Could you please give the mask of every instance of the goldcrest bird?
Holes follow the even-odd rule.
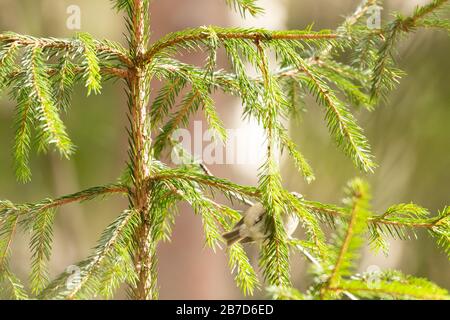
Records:
[[[266,210],[262,203],[258,202],[245,211],[242,218],[234,227],[231,231],[222,235],[226,241],[228,246],[230,246],[236,242],[245,243],[264,240],[270,235],[266,227]],[[294,214],[284,213],[282,217],[283,223],[287,236],[291,238],[299,223],[298,217]],[[297,193],[293,193],[291,194],[302,200],[303,196]]]

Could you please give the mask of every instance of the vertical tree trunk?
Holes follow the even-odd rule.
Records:
[[[129,90],[130,124],[130,144],[129,159],[134,183],[132,196],[130,198],[130,206],[140,217],[140,224],[136,231],[135,238],[136,251],[134,262],[138,277],[136,285],[132,290],[133,298],[143,300],[151,299],[156,297],[155,286],[153,274],[155,247],[149,239],[152,220],[149,219],[149,190],[147,179],[150,174],[150,130],[149,126],[147,104],[149,92],[149,83],[145,68],[139,63],[146,50],[147,41],[146,28],[148,12],[148,3],[144,0],[134,0],[130,41],[130,48],[134,63],[134,67],[130,71],[130,78],[128,82]]]

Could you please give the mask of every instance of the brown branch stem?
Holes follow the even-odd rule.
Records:
[[[23,46],[33,46],[42,48],[65,49],[71,49],[75,47],[73,41],[69,39],[43,38],[36,38],[28,37],[17,34],[12,34],[4,33],[0,35],[0,42],[12,42],[18,45]],[[103,44],[96,44],[96,51],[99,53],[104,53],[114,55],[119,60],[128,66],[132,66],[133,64],[129,57],[124,54],[120,51],[116,49],[110,47]]]
[[[224,29],[216,30],[215,29],[217,37],[222,40],[231,39],[240,39],[256,41],[289,40],[309,40],[326,39],[324,40],[336,39],[339,35],[328,33],[302,33],[294,31],[288,32],[268,31],[241,32]],[[173,38],[174,34],[170,34],[166,37],[158,41],[152,45],[143,58],[144,63],[149,61],[158,53],[167,48],[178,45],[184,42],[199,41],[207,39],[210,35],[206,32],[204,28],[200,28],[192,34],[182,35]]]

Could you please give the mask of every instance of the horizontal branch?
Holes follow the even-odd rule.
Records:
[[[127,79],[130,72],[126,69],[117,67],[102,67],[101,66],[100,71],[102,74],[106,74],[118,77],[118,78]],[[47,73],[49,77],[53,76],[58,73],[58,69],[54,68],[49,68]],[[18,69],[10,73],[8,77],[9,79],[14,78],[21,73],[20,69]],[[75,67],[73,71],[75,74],[79,74],[83,72],[83,68],[79,67]]]
[[[421,6],[416,7],[415,11],[412,15],[405,18],[398,18],[396,22],[400,24],[402,30],[406,32],[416,27],[418,20],[419,20],[443,7],[447,4],[449,0],[432,0],[428,4]]]
[[[248,186],[243,186],[235,184],[228,180],[211,176],[205,174],[189,172],[184,170],[168,170],[165,172],[160,172],[156,174],[151,176],[147,181],[149,183],[156,181],[169,180],[182,180],[194,182],[198,183],[202,185],[233,193],[235,196],[236,194],[243,195],[250,197],[258,197],[260,193],[256,188]]]
[[[109,194],[126,194],[130,191],[127,187],[120,185],[107,185],[109,186],[96,187],[90,188],[80,192],[58,198],[49,202],[47,205],[43,206],[43,209],[48,209],[62,206],[71,203],[76,202],[80,202],[92,199],[101,196]]]
[[[230,195],[237,200],[241,201],[247,205],[249,206],[253,206],[254,204],[253,202],[248,199],[237,194],[233,192],[230,192]],[[206,175],[210,177],[214,177],[214,176],[208,167],[203,163],[200,163],[198,164],[200,168]]]
[[[261,29],[241,29],[231,28],[209,27],[210,28],[200,27],[201,28],[190,29],[179,32],[171,33],[161,39],[153,44],[141,60],[145,63],[149,61],[158,53],[167,48],[182,44],[184,43],[201,41],[207,39],[211,36],[211,32],[214,32],[217,38],[222,40],[229,39],[237,39],[257,41],[286,40],[305,40],[336,39],[339,35],[327,32],[307,32],[298,30],[282,31],[272,31]]]
[[[365,0],[367,1],[362,1],[362,2],[351,15],[346,18],[342,26],[351,26],[357,23],[361,18],[365,16],[371,7],[377,5],[377,0]]]
[[[158,173],[149,178],[149,182],[159,180],[181,179],[196,182],[200,184],[214,188],[225,190],[234,198],[248,204],[253,203],[247,199],[241,197],[245,196],[251,198],[259,199],[261,195],[260,191],[253,187],[237,185],[225,179],[217,178],[201,163],[200,167],[206,174],[195,173],[178,170],[169,170],[164,173]],[[433,229],[445,218],[441,216],[433,218],[421,219],[416,219],[416,221],[395,221],[382,218],[382,216],[372,216],[367,219],[370,224],[391,225],[396,225],[402,227]],[[350,215],[345,209],[337,206],[327,205],[320,205],[316,202],[312,201],[302,200],[304,207],[314,212],[333,218],[345,218]]]
[[[49,199],[33,204],[21,204],[17,205],[9,203],[7,204],[0,202],[0,210],[5,209],[10,214],[22,215],[31,212],[36,213],[55,208],[68,204],[76,202],[81,202],[93,199],[97,197],[112,194],[129,194],[129,189],[125,186],[116,184],[106,185],[107,186],[94,187],[75,193],[64,196],[54,199]]]
[[[160,59],[162,63],[158,63],[156,67],[172,74],[180,75],[192,83],[193,79],[201,79],[201,81],[209,81],[210,78],[213,80],[210,84],[218,88],[240,96],[241,93],[239,85],[239,77],[234,73],[221,70],[216,70],[209,79],[206,75],[207,75],[209,71],[197,66],[185,63],[173,58]],[[305,73],[305,71],[297,67],[289,66],[291,67],[286,67],[275,70],[272,74],[273,77],[278,79],[293,78]],[[259,85],[263,84],[263,80],[262,76],[255,76],[251,77],[248,77],[248,80],[255,85]],[[304,60],[310,65],[325,65],[325,62],[314,58]]]
[[[101,67],[100,72],[104,74],[107,74],[115,76],[119,78],[126,79],[128,78],[129,74],[129,73],[128,69],[126,69],[115,67]],[[82,72],[82,71],[81,67],[80,69],[76,69],[75,72]]]
[[[3,252],[0,253],[1,254],[0,259],[0,274],[4,272],[5,270],[5,262],[7,259],[8,254],[13,241],[14,236],[17,229],[18,223],[19,218],[15,218],[13,225],[7,237],[6,245],[3,248]]]
[[[341,29],[347,28],[354,25],[365,15],[366,15],[370,7],[376,5],[377,0],[368,0],[362,2],[351,15],[347,17],[338,30],[343,30]],[[306,60],[312,64],[322,63],[321,58],[329,55],[333,47],[330,45],[318,52],[314,52],[314,56],[313,56]],[[293,77],[300,73],[304,73],[304,70],[299,69],[296,67],[289,67],[284,69],[282,73],[280,71],[280,76]],[[347,33],[345,36],[349,36]]]
[[[376,286],[372,287],[367,287],[363,286],[359,287],[348,286],[342,285],[344,286],[339,286],[328,288],[329,291],[333,291],[338,293],[341,292],[350,292],[354,294],[364,294],[362,293],[370,294],[370,293],[374,294],[378,294],[387,295],[393,297],[404,297],[406,296],[414,299],[423,300],[447,300],[449,297],[443,294],[433,294],[431,293],[421,294],[419,290],[416,290],[416,292],[411,292],[405,293],[398,291],[393,288],[392,289],[388,288],[377,288]]]
[[[15,43],[19,45],[26,46],[34,46],[42,48],[65,49],[70,49],[75,47],[74,41],[69,39],[47,38],[37,38],[8,32],[0,34],[0,42]],[[96,44],[96,52],[101,53],[110,54],[115,56],[122,62],[128,66],[132,66],[134,64],[129,57],[118,49],[110,47],[102,43],[98,42]]]
[[[0,42],[5,42],[19,44],[17,45],[30,46],[30,45],[44,48],[68,48],[73,45],[71,41],[67,39],[45,38],[36,38],[28,36],[25,36],[13,33],[4,33],[0,35]]]
[[[366,196],[361,193],[357,195],[355,193],[360,191],[355,189],[354,199],[351,208],[350,217],[340,249],[335,261],[334,266],[328,279],[324,285],[321,289],[321,297],[324,298],[329,288],[340,282],[342,271],[346,262],[348,261],[349,253],[349,249],[351,248],[352,244],[358,236],[357,228],[359,215],[361,215],[360,207]]]
[[[439,222],[445,218],[441,217],[422,219],[416,219],[416,221],[395,221],[383,218],[382,219],[383,215],[379,216],[373,216],[368,218],[368,222],[372,224],[389,225],[394,225],[402,227],[419,228],[431,229],[439,224]],[[308,201],[304,201],[303,203],[305,207],[315,212],[328,216],[332,218],[340,218],[347,217],[348,213],[342,208],[335,206],[318,206],[318,202]]]

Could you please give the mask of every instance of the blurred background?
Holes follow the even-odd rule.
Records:
[[[335,146],[326,129],[322,112],[311,99],[301,122],[290,125],[292,135],[315,170],[317,180],[308,186],[296,173],[292,163],[283,163],[284,183],[287,189],[300,192],[307,198],[332,203],[340,203],[342,188],[348,180],[358,175],[366,178],[372,184],[374,209],[380,212],[392,204],[412,201],[436,212],[450,203],[450,118],[449,61],[450,41],[444,32],[422,31],[404,42],[399,51],[401,67],[408,73],[386,105],[381,105],[374,112],[360,111],[357,116],[372,145],[379,167],[373,175],[365,175],[355,170],[351,163]],[[126,121],[126,104],[122,83],[104,83],[103,95],[87,97],[82,85],[78,87],[68,114],[64,116],[70,136],[79,148],[71,161],[61,160],[57,154],[32,155],[33,181],[23,186],[16,182],[12,168],[13,114],[15,105],[4,96],[0,98],[0,198],[20,203],[34,202],[47,197],[55,197],[90,187],[116,181],[125,166],[127,148]],[[213,24],[224,26],[258,26],[275,29],[288,28],[303,28],[314,22],[314,29],[335,28],[360,2],[353,0],[261,0],[267,13],[257,19],[243,20],[224,5],[224,1],[200,0],[153,0],[152,5],[152,41],[168,32],[188,27]],[[172,243],[162,244],[159,249],[160,295],[161,299],[222,299],[241,298],[228,268],[226,254],[221,250],[215,252],[205,247],[200,218],[194,215],[189,207],[182,205],[174,230]],[[71,37],[76,31],[66,29],[67,6],[77,4],[81,9],[81,30],[100,38],[107,38],[124,43],[123,17],[112,10],[110,0],[0,0],[0,29],[40,36]],[[102,231],[127,205],[124,199],[111,198],[104,201],[96,201],[62,208],[57,215],[51,273],[56,275],[87,255]],[[382,269],[397,268],[407,273],[427,277],[450,290],[450,266],[446,257],[426,234],[421,234],[418,241],[392,241],[390,257],[366,252],[362,258],[360,271],[374,265]],[[227,128],[239,128],[251,133],[252,143],[262,143],[263,138],[258,127],[240,120],[241,109],[238,101],[219,94],[214,98]],[[257,165],[211,165],[214,174],[247,184],[256,184]],[[29,269],[29,250],[26,236],[19,235],[14,242],[12,268],[25,280]],[[387,0],[383,14],[385,21],[393,9],[409,14],[415,5],[426,2],[417,0]],[[296,286],[302,289],[308,285],[306,265],[301,256],[294,256],[292,273]],[[201,63],[205,57],[192,55],[183,57],[186,62]],[[248,249],[256,264],[257,250],[251,245]],[[265,297],[265,292],[257,292],[256,297]],[[247,134],[237,140],[243,143]]]

